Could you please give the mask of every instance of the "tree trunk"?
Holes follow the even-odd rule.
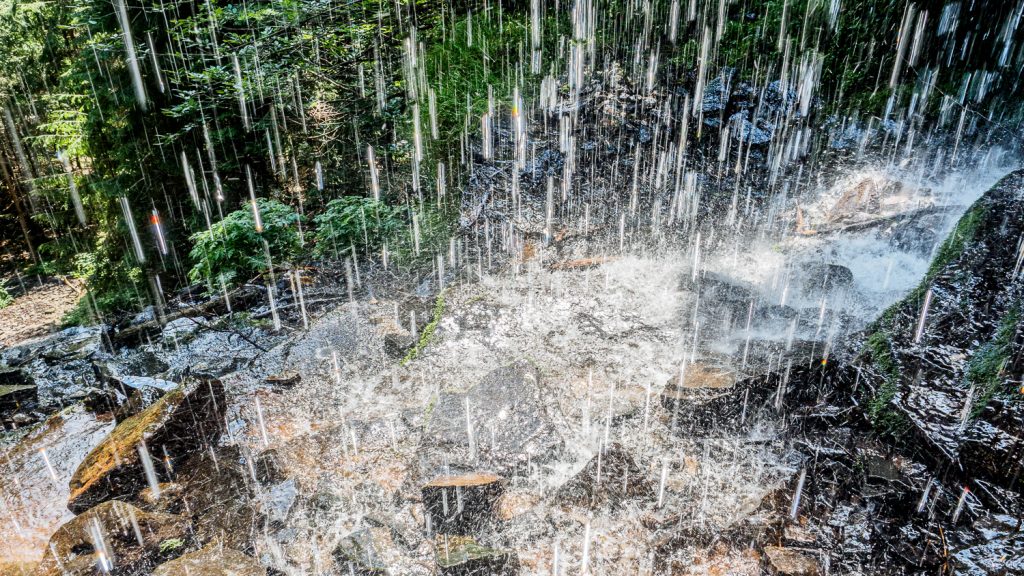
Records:
[[[10,168],[6,150],[0,147],[0,176],[3,179],[4,187],[7,191],[10,198],[18,219],[28,251],[33,263],[39,263],[39,257],[35,248],[27,215],[23,207],[18,191],[18,185]]]

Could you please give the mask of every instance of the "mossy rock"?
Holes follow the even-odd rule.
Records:
[[[518,560],[516,554],[511,551],[498,549],[479,544],[474,538],[467,536],[449,536],[438,536],[435,546],[436,560],[441,574],[447,576],[511,576],[518,573]]]
[[[161,565],[155,569],[152,576],[266,576],[267,570],[252,558],[238,551],[224,547],[218,543],[212,543],[199,550],[185,555]]]
[[[178,515],[146,512],[122,501],[109,501],[88,510],[61,526],[51,537],[46,554],[36,569],[35,576],[91,576],[100,572],[97,567],[102,557],[113,558],[119,574],[147,574],[162,560],[161,542],[173,539],[188,541],[188,520]],[[93,537],[96,530],[101,532],[100,545]]]
[[[160,481],[172,481],[166,466],[160,461],[165,453],[170,459],[171,467],[186,456],[202,450],[217,438],[221,430],[225,405],[223,386],[218,380],[194,380],[167,394],[146,410],[121,422],[100,445],[93,450],[78,467],[71,479],[68,507],[72,512],[79,513],[104,500],[135,496],[145,487],[146,477],[138,447],[143,444],[154,459],[154,467]]]

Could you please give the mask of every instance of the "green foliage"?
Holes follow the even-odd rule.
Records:
[[[1007,313],[997,328],[991,340],[977,349],[968,362],[965,378],[968,385],[974,387],[978,398],[973,407],[972,416],[977,416],[994,396],[1011,394],[1015,391],[1008,385],[1009,379],[1004,377],[1004,369],[1010,358],[1012,345],[1021,317],[1021,307],[1015,304]]]
[[[451,208],[424,207],[423,209],[413,211],[410,224],[392,234],[386,242],[391,261],[400,266],[410,267],[427,263],[439,252],[446,250],[453,233],[458,211]]]
[[[347,196],[329,201],[324,211],[313,219],[316,225],[314,256],[320,258],[335,257],[346,254],[354,246],[360,250],[376,250],[389,238],[395,235],[406,227],[403,208],[390,206],[374,199],[357,196]]]
[[[160,554],[164,555],[175,551],[185,546],[184,540],[177,538],[171,538],[160,542],[159,549]]]
[[[222,282],[227,285],[245,281],[254,276],[268,271],[271,265],[290,261],[300,254],[301,244],[299,229],[301,218],[292,208],[276,200],[258,199],[256,203],[262,226],[258,227],[252,205],[232,212],[211,227],[192,236],[193,248],[189,254],[194,264],[188,276],[195,282],[204,281],[213,289],[219,288]]]
[[[13,303],[14,299],[9,292],[4,284],[0,281],[0,309],[6,308],[8,306]]]

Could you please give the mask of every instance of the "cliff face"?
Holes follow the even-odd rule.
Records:
[[[889,309],[872,325],[857,365],[864,377],[857,395],[873,427],[943,469],[943,473],[965,483],[977,479],[1020,492],[1020,470],[1024,453],[1024,391],[1021,386],[1024,369],[1024,272],[1022,265],[1024,230],[1024,170],[1006,176],[971,207],[938,250],[928,274],[917,289]]]

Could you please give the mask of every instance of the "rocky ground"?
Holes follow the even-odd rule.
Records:
[[[872,172],[805,193],[794,211],[780,198],[754,198],[724,172],[695,173],[683,196],[638,177],[634,200],[612,192],[657,165],[673,141],[645,118],[660,107],[611,96],[598,85],[584,107],[558,114],[586,114],[579,144],[594,157],[568,161],[552,133],[540,127],[529,169],[485,161],[476,166],[463,209],[463,231],[439,270],[400,280],[378,268],[324,270],[281,284],[272,307],[262,286],[246,286],[212,299],[190,290],[119,325],[69,329],[0,352],[0,415],[5,431],[0,471],[0,568],[43,575],[483,574],[1011,574],[1023,571],[1019,472],[1021,421],[1020,241],[1024,178],[1017,172],[985,195],[953,229],[966,198]],[[743,86],[719,87],[710,106],[741,128],[748,154],[764,153],[758,130],[778,129],[742,100]],[[545,178],[565,170],[592,165],[593,188],[552,209]],[[611,132],[635,134],[636,155],[598,149]],[[694,210],[705,193],[721,204],[711,222]]]

